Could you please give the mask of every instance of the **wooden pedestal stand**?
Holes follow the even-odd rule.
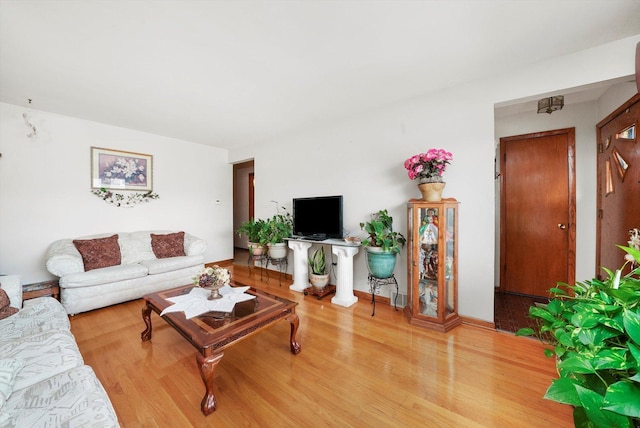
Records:
[[[324,287],[322,291],[318,291],[315,287],[312,286],[305,289],[304,290],[303,292],[305,296],[310,295],[316,296],[318,300],[320,300],[324,297],[329,294],[335,294],[336,292],[336,286],[334,285],[328,285]]]

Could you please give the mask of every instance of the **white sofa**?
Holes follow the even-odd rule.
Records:
[[[85,365],[70,329],[68,315],[60,303],[52,297],[40,297],[22,302],[22,287],[18,276],[0,276],[0,286],[9,296],[11,306],[20,309],[16,314],[0,320],[0,427],[51,427],[76,426],[102,428],[119,427],[117,416],[106,392],[90,366]]]
[[[50,273],[59,277],[60,295],[61,301],[68,314],[75,314],[139,298],[146,294],[188,284],[204,267],[204,252],[207,246],[204,240],[183,232],[155,231],[139,231],[128,233],[117,233],[117,247],[119,259],[111,260],[112,266],[84,269],[89,262],[88,257],[101,256],[100,250],[81,254],[77,247],[78,243],[112,241],[115,234],[107,234],[88,236],[75,239],[64,239],[53,242],[49,247],[46,257],[46,268]],[[183,233],[183,241],[175,245],[182,247],[174,249],[182,255],[170,256],[160,253],[161,258],[156,256],[157,248],[156,243],[161,238],[175,236]]]

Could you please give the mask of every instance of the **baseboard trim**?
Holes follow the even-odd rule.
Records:
[[[226,259],[228,260],[223,260],[215,262],[211,262],[205,263],[205,267],[211,267],[215,265],[217,265],[221,267],[231,266],[233,263],[233,259]]]
[[[492,330],[494,331],[496,330],[495,325],[495,323],[482,320],[475,318],[463,316],[460,316],[464,325],[467,325],[488,330]]]

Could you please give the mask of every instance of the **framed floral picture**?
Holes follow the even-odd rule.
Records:
[[[91,181],[93,189],[109,189],[120,190],[151,191],[153,187],[152,165],[153,157],[152,155],[107,149],[103,148],[91,147]]]

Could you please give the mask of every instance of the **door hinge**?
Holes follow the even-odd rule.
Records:
[[[604,210],[600,209],[598,211],[598,217],[599,219],[603,219],[603,211]]]
[[[603,145],[602,143],[598,143],[598,153],[603,153]]]

